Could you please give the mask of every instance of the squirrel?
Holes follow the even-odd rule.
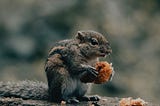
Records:
[[[85,96],[85,95],[90,88],[91,84],[95,79],[97,77],[98,73],[94,67],[95,63],[99,61],[99,57],[104,57],[108,55],[112,52],[110,45],[106,38],[101,34],[97,32],[93,31],[78,31],[74,39],[63,40],[58,42],[53,46],[49,52],[48,56],[45,63],[45,70],[47,78],[48,84],[48,88],[46,84],[40,82],[26,81],[19,82],[18,84],[9,82],[8,83],[0,82],[0,97],[9,97],[13,96],[16,97],[20,97],[24,99],[33,99],[48,100],[54,102],[58,102],[65,101],[68,103],[77,103],[81,101],[98,101],[100,98],[97,96],[91,96],[89,97]]]

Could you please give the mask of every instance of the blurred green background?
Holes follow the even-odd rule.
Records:
[[[78,30],[94,30],[99,32],[106,36],[111,44],[113,51],[111,57],[106,59],[107,61],[112,62],[116,72],[112,82],[101,85],[94,85],[91,94],[98,94],[102,96],[123,97],[140,97],[148,101],[160,103],[160,57],[160,0],[0,0],[0,80],[4,81],[33,80],[37,80],[46,82],[46,79],[44,69],[44,64],[48,51],[55,42],[63,39],[72,38]]]

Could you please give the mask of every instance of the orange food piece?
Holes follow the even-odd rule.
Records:
[[[119,101],[120,106],[146,106],[147,105],[147,101],[146,103],[143,99],[137,98],[138,99],[133,99],[130,97],[128,98],[122,98],[120,102]]]
[[[97,72],[98,70],[98,76],[95,80],[94,83],[96,84],[100,84],[108,81],[109,80],[112,73],[112,69],[111,64],[110,64],[107,62],[97,62],[95,66],[96,70]]]

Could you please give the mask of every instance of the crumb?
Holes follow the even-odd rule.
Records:
[[[121,106],[146,106],[147,105],[147,101],[146,103],[143,99],[137,98],[138,99],[133,99],[130,97],[128,98],[122,98],[119,103],[120,105]]]
[[[97,62],[95,67],[96,69],[99,73],[97,79],[95,79],[94,83],[96,84],[100,84],[108,81],[109,80],[112,73],[112,65],[107,62]]]
[[[61,101],[61,105],[66,105],[66,101]]]

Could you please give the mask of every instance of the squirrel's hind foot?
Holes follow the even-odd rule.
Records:
[[[77,99],[80,101],[99,101],[100,100],[100,96],[96,95],[92,96],[88,96],[78,97]]]
[[[80,102],[78,99],[74,98],[71,98],[67,100],[66,103],[69,104],[76,104]]]

